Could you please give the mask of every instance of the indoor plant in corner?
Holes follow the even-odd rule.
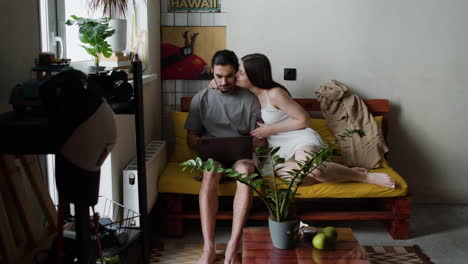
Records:
[[[128,10],[128,0],[90,0],[90,8],[92,12],[98,11],[102,11],[102,16],[110,18],[109,23],[110,27],[116,30],[114,35],[109,40],[113,52],[120,52],[124,51],[126,47],[127,35],[127,25],[126,14]],[[133,5],[135,5],[135,0],[133,0]]]
[[[114,34],[115,30],[109,28],[109,19],[107,18],[95,19],[78,17],[72,14],[72,20],[67,20],[66,24],[70,26],[75,24],[79,26],[79,40],[86,45],[81,45],[86,51],[89,55],[93,56],[94,64],[94,69],[91,65],[89,72],[93,73],[104,69],[104,67],[99,67],[99,54],[101,54],[108,59],[112,54],[111,45],[105,40]]]
[[[288,180],[279,177],[275,174],[283,167],[281,166],[285,161],[276,154],[280,147],[274,148],[260,147],[256,149],[257,155],[261,161],[260,167],[262,168],[260,174],[253,174],[248,177],[230,168],[226,169],[217,165],[212,158],[205,161],[198,157],[181,163],[182,170],[188,169],[202,171],[215,171],[219,173],[223,173],[230,177],[247,185],[255,192],[264,203],[269,213],[269,225],[270,233],[273,244],[276,248],[285,249],[293,248],[298,234],[299,226],[299,219],[295,216],[290,214],[289,209],[290,205],[294,203],[294,199],[298,189],[304,179],[322,164],[333,156],[339,155],[339,150],[337,147],[337,143],[356,133],[361,137],[365,135],[362,130],[345,130],[347,131],[337,136],[335,140],[326,145],[317,152],[307,152],[308,156],[305,161],[296,161],[299,168],[288,172],[289,176]]]

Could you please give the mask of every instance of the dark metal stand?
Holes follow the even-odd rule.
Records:
[[[135,122],[136,130],[137,161],[138,173],[139,211],[140,209],[140,227],[142,231],[142,244],[143,242],[142,251],[143,263],[145,264],[149,263],[149,237],[147,223],[148,216],[147,207],[147,195],[146,172],[145,146],[144,125],[143,98],[142,68],[142,64],[137,55],[132,63],[134,84],[134,94],[136,102]]]

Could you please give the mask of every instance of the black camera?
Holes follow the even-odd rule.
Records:
[[[116,70],[112,71],[102,71],[88,74],[88,81],[93,84],[98,94],[99,95],[107,99],[108,102],[116,103],[121,102],[126,102],[130,101],[133,96],[133,89],[132,85],[128,81],[128,77],[125,71],[121,70]]]

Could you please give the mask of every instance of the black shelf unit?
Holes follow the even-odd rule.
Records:
[[[31,154],[55,154],[61,145],[53,136],[52,129],[45,113],[24,113],[8,112],[0,114],[0,154],[26,155]],[[142,64],[137,55],[132,63],[133,75],[134,99],[129,103],[110,104],[116,114],[134,114],[135,118],[137,163],[139,179],[138,183],[140,219],[140,233],[135,235],[132,242],[138,239],[139,234],[142,245],[142,259],[144,264],[147,264],[149,260],[149,238],[147,222],[148,217],[147,206],[146,170],[144,132],[143,91]],[[75,219],[77,222],[76,230],[78,239],[77,243],[80,259],[84,259],[89,252],[90,235],[84,230],[87,230],[88,215],[89,207],[82,208],[75,206]]]

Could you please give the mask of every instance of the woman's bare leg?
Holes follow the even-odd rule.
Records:
[[[395,182],[390,176],[384,173],[368,173],[367,169],[358,167],[350,168],[334,162],[325,162],[317,169],[313,170],[309,176],[320,182],[336,182],[355,181],[373,184],[388,188],[395,188]],[[284,176],[285,171],[298,168],[298,167],[294,160],[305,160],[308,154],[304,151],[311,152],[317,150],[311,146],[307,146],[297,150],[293,160],[289,160],[284,163],[285,167],[281,172]],[[304,180],[303,185],[311,184],[309,180]]]

